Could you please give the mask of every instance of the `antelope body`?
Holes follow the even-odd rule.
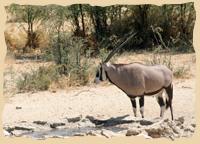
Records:
[[[173,75],[172,71],[165,66],[163,65],[156,65],[150,66],[139,63],[125,64],[112,64],[108,62],[114,54],[136,35],[136,33],[135,33],[128,37],[128,39],[119,46],[111,51],[111,52],[107,57],[103,63],[99,67],[97,71],[96,76],[95,82],[98,83],[107,79],[116,86],[126,93],[127,95],[130,99],[132,104],[134,114],[136,117],[136,103],[135,98],[137,97],[139,98],[140,112],[143,118],[144,116],[144,96],[152,95],[156,94],[158,103],[159,103],[160,107],[160,117],[164,117],[164,112],[169,106],[171,113],[171,117],[173,121],[173,111],[172,104],[173,94],[173,90],[172,79]],[[166,97],[163,96],[165,90],[166,94]]]
[[[136,103],[135,98],[139,96],[140,112],[143,118],[144,116],[143,108],[144,104],[144,96],[153,95],[157,94],[157,100],[159,104],[161,109],[160,116],[163,117],[165,109],[169,108],[170,106],[172,120],[173,119],[172,100],[173,95],[172,78],[173,75],[171,70],[169,70],[166,66],[162,65],[147,66],[140,63],[122,64],[112,64],[108,62],[109,63],[104,63],[102,64],[97,72],[96,77],[96,83],[100,82],[99,81],[99,80],[103,81],[107,79],[127,94],[127,95],[131,100],[135,117],[136,115]],[[167,94],[167,98],[163,97],[163,93],[165,89]]]

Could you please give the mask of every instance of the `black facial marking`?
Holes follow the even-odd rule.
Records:
[[[100,80],[103,81],[102,74],[102,65],[100,68]]]

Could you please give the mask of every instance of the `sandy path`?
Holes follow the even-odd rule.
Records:
[[[112,117],[121,116],[128,114],[133,116],[131,103],[129,99],[123,92],[113,85],[107,86],[99,86],[85,87],[74,90],[69,91],[61,90],[54,93],[48,91],[33,93],[29,93],[17,94],[13,97],[9,99],[8,103],[5,105],[3,113],[3,124],[12,124],[17,122],[24,121],[31,122],[36,120],[53,121],[57,121],[61,120],[66,117],[72,117],[80,115],[90,115],[99,118],[108,118]],[[195,79],[187,79],[185,80],[179,80],[174,82],[174,98],[173,102],[174,112],[174,117],[176,118],[182,116],[189,119],[194,116],[195,112],[194,108],[195,98]],[[156,101],[155,97],[145,97],[145,117],[149,118],[159,117],[159,106]],[[165,118],[170,118],[170,111],[168,110],[165,114]],[[21,109],[16,109],[16,107],[21,107]]]

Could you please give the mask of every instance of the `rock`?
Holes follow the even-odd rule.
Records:
[[[159,128],[153,128],[145,129],[145,131],[149,134],[147,135],[153,138],[160,138],[161,137],[163,133],[163,129],[158,127]]]
[[[96,131],[90,130],[92,131],[87,132],[86,135],[95,136],[103,136],[101,135]]]
[[[33,131],[34,129],[34,127],[26,126],[27,127],[21,126],[15,126],[14,129],[16,130],[29,131]]]
[[[99,120],[95,118],[92,116],[86,116],[85,118],[87,119],[96,125],[103,125],[105,122],[105,120]]]
[[[165,121],[166,123],[169,122],[169,119],[164,119],[164,123]]]
[[[33,121],[33,123],[40,125],[44,125],[48,123],[45,121]]]
[[[23,130],[16,130],[12,131],[12,133],[13,135],[18,137],[30,132],[31,131]]]
[[[108,127],[122,124],[126,124],[136,122],[132,120],[124,120],[124,118],[125,118],[130,115],[123,115],[125,116],[116,117],[112,117],[108,119],[100,120],[102,119],[97,119],[92,116],[86,116],[86,119],[88,119],[97,126],[101,126]]]
[[[76,133],[72,136],[85,136],[87,134],[83,133]]]
[[[178,121],[182,123],[180,124],[183,124],[185,120],[184,121],[184,117],[180,117],[174,121]]]
[[[10,133],[14,130],[14,127],[7,126],[2,129],[6,130],[9,134]]]
[[[18,110],[23,108],[19,106],[16,106],[17,111]]]
[[[140,120],[140,125],[152,125],[154,122],[146,120]]]
[[[113,132],[108,130],[103,129],[101,132],[101,135],[105,136],[107,138],[111,138],[113,136]]]
[[[137,129],[129,129],[126,134],[126,136],[135,136],[141,133],[141,131]]]
[[[148,132],[147,134],[145,131],[141,133],[136,136],[142,136],[147,139],[152,139],[152,137],[148,136]]]
[[[181,127],[182,123],[179,121],[176,122],[176,126],[177,126]]]
[[[58,91],[54,90],[51,90],[52,93],[56,93]]]
[[[85,119],[81,121],[78,123],[79,128],[80,127],[95,127],[95,124],[90,121],[91,120]]]
[[[66,138],[64,136],[58,135],[49,135],[45,136],[45,138]]]
[[[183,130],[186,132],[189,132],[187,131],[194,133],[195,129],[194,127],[190,126],[189,126]]]
[[[65,118],[67,119],[69,123],[74,123],[80,121],[82,119],[82,115],[79,116],[71,118]]]
[[[5,136],[11,136],[13,134],[5,130],[3,130],[4,137]]]
[[[173,132],[177,134],[180,134],[180,130],[181,131],[179,127],[175,126],[173,127],[172,128]]]
[[[66,124],[61,122],[60,123],[56,123],[50,124],[51,129],[52,128],[56,128],[60,126],[64,126]]]
[[[172,140],[175,140],[175,137],[172,135],[167,136]]]
[[[182,125],[181,124],[180,129],[184,129],[184,126]]]
[[[196,126],[196,124],[191,124],[191,126],[195,128]]]

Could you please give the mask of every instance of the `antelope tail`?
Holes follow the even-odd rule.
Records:
[[[171,113],[171,117],[173,121],[173,109],[172,105],[173,93],[173,87],[172,82],[166,89],[166,94],[167,92],[168,99],[166,99],[166,109],[170,108]]]

